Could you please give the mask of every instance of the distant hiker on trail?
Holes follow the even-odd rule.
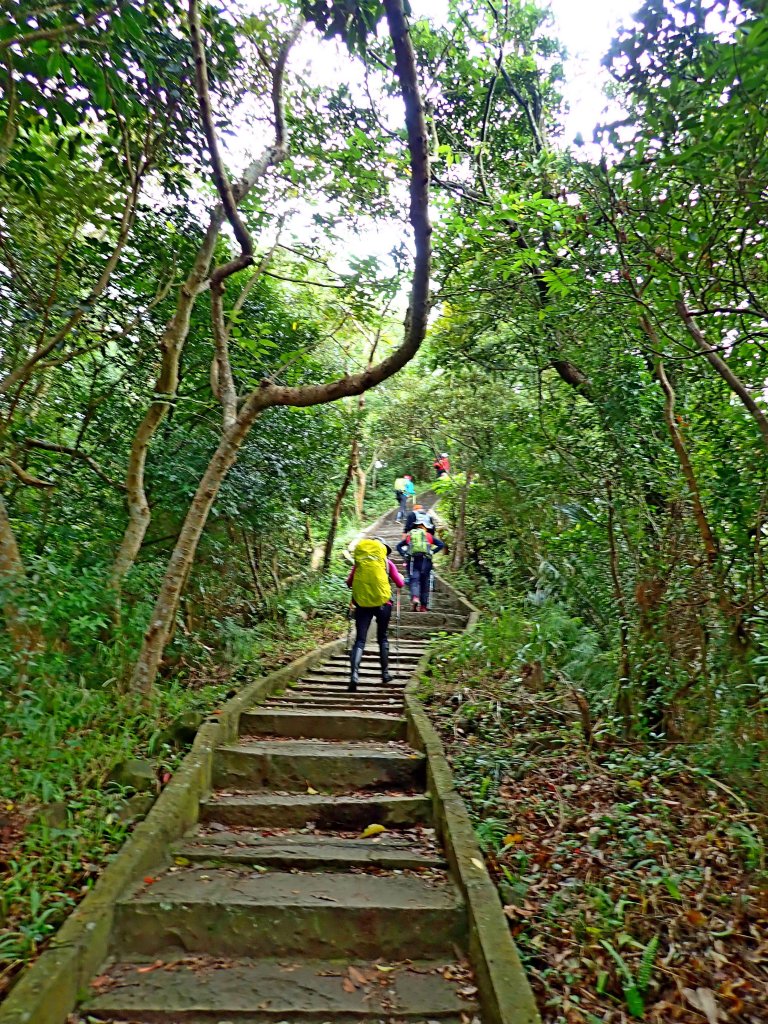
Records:
[[[407,515],[405,521],[403,537],[412,530],[417,523],[425,526],[427,531],[434,534],[436,523],[434,516],[429,510],[425,510],[423,505],[419,503],[414,503],[413,508]]]
[[[429,608],[432,568],[432,556],[445,547],[443,542],[429,533],[423,524],[416,524],[410,532],[397,546],[397,550],[402,556],[410,559],[410,588],[413,611],[427,612]]]
[[[430,534],[434,535],[436,528],[436,522],[435,518],[431,512],[424,509],[423,505],[419,503],[414,503],[413,508],[407,515],[401,540],[405,540],[409,534],[417,524],[423,525]],[[406,582],[410,582],[410,556],[405,556]]]
[[[433,467],[435,470],[437,479],[440,479],[441,477],[450,475],[450,462],[448,453],[441,453],[441,455],[434,460]]]
[[[407,511],[407,504],[408,500],[413,499],[415,495],[415,488],[412,475],[406,474],[405,479],[406,482],[404,491],[405,495],[405,511]]]
[[[391,547],[381,538],[365,538],[357,544],[353,553],[355,563],[347,579],[347,586],[351,587],[356,629],[355,641],[350,653],[351,671],[348,692],[356,692],[359,679],[359,670],[371,621],[376,619],[382,681],[387,684],[392,678],[388,670],[389,647],[387,633],[392,611],[392,596],[390,580],[400,589],[406,583],[389,557],[391,553]]]
[[[394,483],[394,489],[396,501],[398,507],[398,511],[396,517],[397,522],[402,521],[405,517],[407,509],[407,500],[405,494],[406,485],[407,481],[405,476],[401,476],[396,479]]]

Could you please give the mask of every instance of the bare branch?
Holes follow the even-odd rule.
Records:
[[[211,160],[214,180],[227,218],[231,225],[243,255],[253,256],[252,239],[239,214],[227,173],[222,161],[214,125],[207,70],[207,64],[198,9],[196,0],[189,0],[189,21],[190,35],[195,64],[195,78],[198,104]]]
[[[36,439],[25,439],[24,443],[25,447],[64,454],[79,460],[89,467],[92,471],[111,487],[118,490],[126,490],[125,484],[113,480],[91,456],[76,448]]]
[[[692,313],[687,309],[684,301],[678,300],[676,304],[676,308],[684,323],[688,332],[710,364],[723,379],[737,396],[756,421],[764,443],[768,448],[768,418],[755,401],[742,381],[729,365],[708,342],[695,320]]]
[[[47,489],[54,488],[56,484],[50,481],[46,481],[31,475],[21,466],[8,456],[0,456],[0,462],[8,466],[11,470],[25,486],[29,486],[41,489]]]
[[[26,46],[38,40],[54,41],[68,37],[80,30],[91,27],[103,17],[111,13],[114,8],[114,3],[86,17],[80,22],[74,21],[58,27],[46,29],[41,28],[0,41],[0,52],[16,45]]]

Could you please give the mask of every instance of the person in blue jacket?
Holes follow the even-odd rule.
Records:
[[[415,496],[415,488],[412,475],[406,474],[404,478],[405,479],[404,496],[404,514],[407,512],[408,502],[413,500]]]

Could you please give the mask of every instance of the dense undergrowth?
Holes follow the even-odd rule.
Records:
[[[544,677],[530,667],[554,627],[552,616],[525,617],[511,611],[484,619],[472,634],[442,641],[421,693],[440,731],[534,989],[545,1024],[615,1024],[630,1019],[691,1024],[724,1019],[757,1024],[768,1019],[766,976],[768,908],[766,899],[765,816],[752,800],[760,792],[754,784],[740,793],[714,774],[714,763],[702,767],[698,749],[623,741],[611,726],[609,690],[593,722],[577,689],[587,675],[600,679],[603,659],[586,631],[568,637]],[[732,778],[733,764],[720,764]]]

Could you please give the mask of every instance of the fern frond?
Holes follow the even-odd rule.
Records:
[[[658,934],[652,937],[645,949],[636,976],[636,986],[641,993],[645,992],[651,980],[655,961],[660,942]]]

